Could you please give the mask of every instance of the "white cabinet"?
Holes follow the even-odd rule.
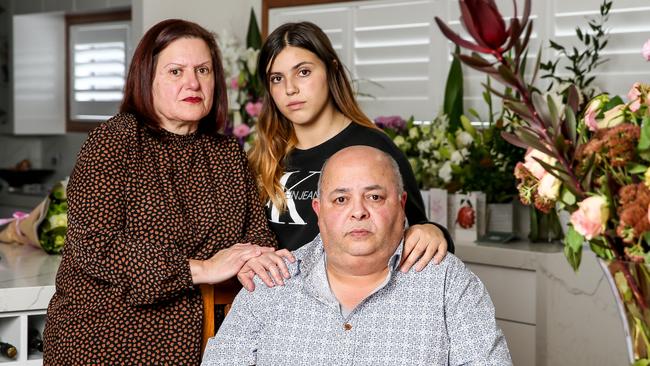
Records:
[[[28,336],[31,329],[35,329],[42,336],[46,320],[46,309],[55,290],[54,285],[55,276],[61,259],[59,255],[49,255],[39,249],[23,245],[13,245],[0,243],[0,341],[12,344],[18,351],[14,360],[0,355],[0,366],[21,366],[42,365],[42,352],[29,349]]]
[[[5,124],[0,126],[0,132],[21,135],[37,135],[60,134],[65,133],[65,123],[66,119],[65,104],[65,21],[63,13],[39,13],[35,14],[14,15],[12,25],[12,41],[13,47],[10,78],[13,92],[12,114]]]
[[[30,350],[28,335],[30,329],[35,329],[42,338],[42,335],[45,323],[45,310],[42,311],[36,311],[17,313],[0,313],[0,341],[9,343],[16,347],[17,351],[16,357],[12,359],[0,355],[0,365],[5,366],[23,366],[42,365],[43,354],[37,350]]]
[[[456,254],[484,283],[494,304],[497,321],[506,338],[514,366],[545,366],[568,365],[574,366],[607,365],[628,365],[623,332],[613,295],[592,252],[584,250],[580,272],[574,273],[563,254],[561,244],[543,243],[531,243],[523,241],[503,244],[489,243],[456,243]]]

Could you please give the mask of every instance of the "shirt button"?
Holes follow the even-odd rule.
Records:
[[[351,330],[352,329],[352,325],[349,323],[345,323],[343,326],[344,330],[347,331]]]

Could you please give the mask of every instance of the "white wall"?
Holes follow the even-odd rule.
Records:
[[[196,22],[212,32],[219,33],[225,29],[243,42],[245,41],[251,6],[257,15],[258,24],[261,28],[261,0],[188,0],[181,2],[174,0],[132,0],[132,14],[134,45],[138,42],[146,30],[158,22],[170,18],[179,18]]]

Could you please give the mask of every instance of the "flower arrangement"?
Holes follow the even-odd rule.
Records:
[[[257,60],[261,45],[261,36],[254,12],[251,8],[246,47],[241,46],[238,40],[225,31],[216,37],[222,52],[222,58],[226,77],[231,115],[227,132],[234,132],[234,128],[242,123],[249,127],[245,136],[241,136],[245,129],[240,127],[238,138],[242,141],[251,133],[251,129],[256,123],[262,107],[263,86],[258,79],[256,75]]]
[[[511,133],[502,133],[506,140],[527,150],[526,158],[515,170],[522,201],[548,211],[559,209],[568,211],[571,217],[564,243],[564,253],[572,267],[577,270],[580,264],[584,242],[599,257],[606,262],[625,307],[634,351],[630,356],[635,365],[650,365],[650,266],[632,266],[630,263],[650,263],[650,171],[650,86],[636,83],[629,92],[627,103],[618,97],[601,95],[590,101],[584,111],[580,110],[580,93],[574,84],[564,89],[562,95],[541,92],[534,86],[539,60],[536,64],[531,81],[524,78],[525,58],[532,28],[530,17],[530,0],[526,0],[522,17],[512,16],[508,29],[493,0],[461,1],[461,21],[476,43],[461,38],[447,27],[440,19],[436,20],[443,33],[454,43],[474,51],[471,55],[456,54],[465,64],[488,74],[516,92],[513,96],[490,90],[504,99],[505,106],[520,117],[520,122]],[[480,54],[490,55],[489,60]]]
[[[464,115],[460,117],[461,127],[451,132],[449,120],[445,115],[440,115],[430,123],[415,123],[412,117],[407,121],[398,116],[382,116],[375,119],[375,123],[389,135],[397,146],[408,158],[418,182],[423,189],[434,188],[446,188],[449,192],[464,191],[481,191],[486,193],[487,203],[501,203],[510,201],[517,193],[511,173],[517,161],[523,154],[523,150],[509,144],[500,136],[500,132],[509,130],[502,119],[485,129],[475,129]]]
[[[0,232],[0,242],[26,244],[41,248],[49,254],[59,254],[63,248],[68,225],[67,214],[68,209],[66,191],[67,179],[56,184],[45,199],[33,210],[29,214],[21,212],[14,213],[13,218],[0,220],[1,225],[8,224]]]
[[[459,129],[454,133],[449,132],[449,119],[444,115],[439,115],[430,123],[415,123],[412,116],[407,122],[398,116],[378,117],[375,121],[378,127],[383,129],[408,159],[415,174],[416,179],[422,188],[439,188],[456,187],[459,185],[454,182],[455,174],[461,171],[461,167],[467,160],[469,156],[469,149],[474,141],[474,136],[463,129]],[[471,129],[471,124],[467,122]]]
[[[66,185],[64,181],[55,185],[52,189],[49,195],[49,202],[45,216],[45,220],[38,226],[39,242],[41,246],[47,253],[54,254],[60,253],[64,245],[68,222],[67,214],[68,208],[66,192]]]

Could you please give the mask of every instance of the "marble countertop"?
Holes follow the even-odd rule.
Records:
[[[563,245],[560,243],[532,243],[528,241],[516,241],[507,243],[465,242],[456,242],[455,249],[456,255],[462,260],[466,262],[481,263],[505,267],[530,270],[536,270],[539,264],[544,262],[549,255],[563,255]]]
[[[55,289],[54,285],[56,273],[61,259],[60,255],[49,255],[42,250],[32,246],[0,243],[0,312],[24,311],[46,309]]]

